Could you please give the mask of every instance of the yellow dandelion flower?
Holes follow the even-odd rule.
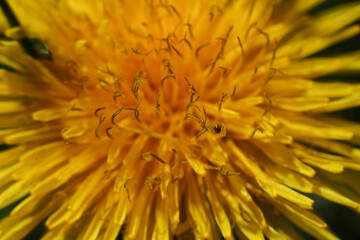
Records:
[[[16,207],[0,222],[0,239],[21,239],[44,220],[47,229],[42,239],[116,239],[119,235],[126,239],[262,239],[301,239],[290,222],[319,239],[337,239],[321,218],[312,211],[314,201],[302,193],[312,193],[359,211],[360,125],[340,118],[333,112],[360,106],[360,84],[326,80],[328,75],[360,73],[360,51],[325,57],[309,57],[321,50],[359,34],[359,25],[352,25],[360,16],[360,4],[356,1],[325,10],[313,16],[307,12],[323,1],[279,0],[200,0],[196,1],[166,0],[91,0],[47,0],[42,1],[2,0],[0,4],[4,13],[0,19],[0,142],[11,147],[0,152],[0,209],[18,201]],[[323,81],[313,80],[323,76]]]

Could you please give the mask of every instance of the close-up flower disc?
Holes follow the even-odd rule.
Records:
[[[313,209],[314,201],[310,198],[314,194],[360,213],[360,123],[342,118],[341,111],[360,106],[360,82],[342,80],[359,78],[360,72],[360,52],[356,50],[320,55],[315,54],[359,34],[360,5],[357,0],[309,13],[321,0],[29,0],[1,0],[0,31],[0,143],[4,145],[0,153],[0,210],[13,206],[0,222],[0,239],[22,239],[41,223],[45,226],[41,239],[302,239],[299,228],[318,239],[339,239]]]

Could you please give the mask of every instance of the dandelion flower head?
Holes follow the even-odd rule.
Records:
[[[303,193],[312,193],[359,211],[360,125],[340,118],[336,112],[360,105],[360,85],[327,77],[342,74],[359,74],[360,53],[355,51],[334,56],[317,57],[313,54],[359,33],[359,26],[353,24],[360,16],[360,2],[346,3],[313,15],[307,12],[323,1],[277,0],[197,0],[135,0],[50,0],[2,1],[4,14],[0,18],[1,41],[0,46],[0,142],[12,147],[0,152],[0,209],[19,201],[14,210],[0,222],[0,239],[21,239],[44,220],[47,229],[42,239],[116,239],[119,235],[126,239],[235,239],[296,239],[300,237],[289,221],[319,239],[337,239],[323,220],[312,211],[314,201]]]

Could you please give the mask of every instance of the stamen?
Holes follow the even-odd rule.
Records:
[[[188,162],[184,161],[180,161],[179,155],[175,149],[170,149],[174,152],[175,160],[176,158],[176,163],[173,167],[172,166],[170,170],[171,178],[170,182],[168,183],[166,189],[166,193],[168,193],[168,189],[170,184],[173,184],[181,178],[179,177],[174,178],[173,173],[174,169],[179,165],[177,164],[185,164]]]
[[[193,118],[195,120],[201,125],[202,122],[200,121],[203,119],[201,119],[197,116],[192,113],[186,113],[186,115],[184,119],[182,120],[187,120],[189,118]]]
[[[150,151],[142,154],[139,154],[139,159],[142,160],[146,161],[146,160],[145,156],[148,155],[152,156],[152,157],[158,161],[163,164],[166,164],[166,161],[165,161]]]
[[[222,58],[223,56],[223,55],[227,41],[233,28],[233,26],[231,25],[227,33],[225,38],[220,38],[218,39],[222,41],[221,48],[216,57],[212,62],[211,60],[212,64],[212,65],[209,71],[208,75],[210,75],[215,67],[218,60]]]
[[[180,160],[178,152],[177,153],[176,149],[172,148],[171,150],[174,152],[174,156],[177,162],[180,162]]]
[[[222,166],[219,171],[218,175],[222,175],[224,177],[232,176],[236,175],[240,175],[240,173],[236,172],[235,173],[231,173],[226,170],[225,171],[225,166]]]
[[[119,90],[119,86],[118,83],[124,79],[122,77],[118,77],[118,79],[117,77],[113,84],[113,89],[118,88]]]
[[[174,178],[173,175],[173,170],[171,167],[171,179],[169,183],[167,185],[166,189],[166,193],[168,193],[168,191],[170,184],[175,184],[176,182],[177,181],[181,178],[179,177]]]
[[[145,81],[147,79],[144,72],[140,71],[136,71],[138,72],[135,72],[134,82],[132,86],[132,91],[136,99],[138,100],[138,91],[140,86],[142,86],[142,85]]]
[[[263,84],[262,86],[268,85],[267,84],[275,75],[278,71],[277,69],[272,68],[271,67],[270,72],[267,78]]]
[[[268,103],[263,114],[263,117],[265,115],[271,110],[272,106],[272,101],[266,93],[264,93],[265,96],[268,102]]]
[[[198,100],[200,96],[196,96],[198,97],[194,100],[194,98],[193,100],[194,94],[191,94],[190,98],[190,102],[189,103],[186,107],[185,109],[187,113],[188,112],[189,108],[193,106],[199,111],[201,111],[199,107],[200,106],[198,106],[195,104],[197,100]]]
[[[192,50],[192,46],[190,42],[186,39],[187,33],[188,32],[186,32],[183,39],[179,42],[182,43],[180,42],[185,41],[187,45],[188,45],[191,50]]]
[[[214,9],[218,10],[218,11],[221,15],[223,12],[220,8],[220,7],[216,5],[212,5],[210,8],[210,13],[209,11],[210,18],[210,22],[212,22],[214,15],[215,15],[213,11]]]
[[[177,153],[176,149],[172,148],[171,150],[174,152],[174,156],[177,162],[178,163],[182,164],[186,164],[188,162],[184,161],[180,161],[180,158],[178,152]],[[176,164],[175,166],[177,166]]]
[[[259,131],[263,134],[263,129],[261,127],[257,126],[256,126],[253,131],[251,135],[250,134],[250,138],[253,138],[256,132]]]
[[[213,123],[212,124],[206,125],[204,127],[196,136],[195,138],[197,139],[205,133],[212,129],[218,128],[217,127],[217,125]]]
[[[148,131],[141,129],[131,127],[120,124],[116,124],[117,127],[133,133],[147,135],[154,138],[161,139],[172,142],[183,144],[187,146],[197,147],[193,143],[179,139],[180,138],[173,137],[155,132]]]
[[[139,112],[137,108],[126,108],[123,110],[133,110],[134,111],[134,115],[137,121],[142,125],[142,123],[140,119],[139,118]]]
[[[122,91],[115,91],[113,95],[113,99],[115,103],[117,103],[117,99],[118,97],[122,97],[125,98],[125,95],[123,94],[124,90],[120,90]]]
[[[171,54],[173,52],[171,50],[172,44],[171,44],[169,39],[170,39],[171,36],[170,33],[166,39],[166,41],[169,53]]]
[[[106,86],[104,85],[109,86],[111,85],[106,81],[100,78],[98,78],[99,84],[101,88],[107,92],[110,92],[110,87],[109,89],[105,87]]]
[[[264,35],[266,39],[266,45],[269,45],[270,39],[269,35],[260,29],[256,27],[255,28],[259,33],[260,31],[260,34]]]
[[[66,66],[75,73],[77,73],[78,66],[76,62],[72,60],[70,60],[66,62]]]
[[[203,48],[211,44],[209,43],[205,43],[207,44],[204,44],[200,46],[196,49],[195,54],[196,58],[198,58],[199,51]]]
[[[158,94],[157,96],[156,107],[154,113],[154,117],[155,117],[157,112],[160,111],[160,106],[159,101],[161,94]]]
[[[160,184],[162,180],[161,179],[160,177],[150,178],[148,176],[144,182],[145,186],[146,184],[150,186],[150,189],[153,189],[155,185],[156,185]]]
[[[173,78],[176,79],[174,74],[170,74],[170,75],[164,77],[161,81],[160,88],[162,92],[164,81],[169,78]]]
[[[141,98],[136,107],[137,108],[124,108],[124,110],[132,110],[134,111],[134,115],[136,119],[139,123],[141,125],[143,125],[140,119],[139,118],[139,113],[138,108],[140,105],[143,99],[144,98]]]
[[[164,71],[167,69],[169,73],[170,74],[174,74],[172,68],[171,64],[170,59],[163,59],[162,61],[164,64]]]
[[[203,107],[204,119],[204,123],[205,125],[207,120],[207,116],[206,112],[205,107]]]
[[[77,103],[76,103],[73,105],[72,106],[70,110],[71,111],[84,111],[81,109],[76,107]]]
[[[166,161],[165,161],[156,155],[151,152],[150,151],[150,155],[161,163],[164,164],[166,164]]]
[[[142,57],[142,61],[144,64],[145,60],[145,56],[146,57],[154,50],[152,49],[149,51],[145,53],[138,52],[140,51],[137,49],[136,50],[132,48],[130,49],[136,54]]]
[[[140,153],[139,155],[139,159],[143,161],[146,161],[147,160],[144,156],[149,154],[149,152],[145,152],[147,153]]]
[[[228,39],[233,28],[233,25],[231,25],[226,35],[225,41],[227,41],[227,39]]]
[[[185,23],[184,25],[188,27],[189,31],[191,37],[194,38],[193,32],[192,31],[192,27],[190,23]]]
[[[239,36],[237,36],[237,38],[239,45],[241,49],[242,57],[244,58],[245,53],[244,50],[242,43]]]
[[[181,58],[185,58],[184,57],[172,44],[171,47]]]
[[[112,170],[105,170],[104,173],[106,175],[106,179],[109,179],[112,172],[114,172],[114,169],[110,169]]]
[[[122,107],[118,110],[112,115],[111,120],[112,124],[116,124],[115,121],[115,117],[121,113],[124,108],[124,106]]]
[[[197,94],[198,93],[194,87],[194,85],[190,84],[189,79],[188,81],[187,77],[184,77],[185,80],[189,86],[190,90],[190,93],[195,94]]]
[[[228,172],[230,171],[225,170],[225,166],[218,167],[212,166],[208,166],[209,169],[216,170],[218,171],[218,175],[223,177],[224,178],[231,176],[238,175],[239,175],[241,174],[237,172],[233,173]]]
[[[184,76],[185,80],[189,86],[189,92],[191,93],[190,100],[189,104],[188,104],[185,109],[187,113],[189,109],[192,106],[196,107],[199,110],[197,111],[201,111],[200,109],[195,103],[199,98],[201,96],[197,96],[197,97],[194,101],[194,96],[198,93],[192,84],[190,84],[189,80],[185,77]]]
[[[100,117],[98,115],[99,111],[107,109],[107,108],[108,107],[104,106],[100,108],[98,108],[96,109],[94,114],[96,114],[94,115],[98,118]]]
[[[256,21],[255,23],[251,24],[247,30],[245,34],[245,42],[247,39],[251,29],[256,27],[257,23]]]
[[[182,120],[185,120],[189,118],[193,118],[196,122],[197,121],[201,128],[201,131],[197,134],[195,138],[197,139],[198,138],[205,133],[211,130],[211,129],[215,129],[217,126],[217,125],[213,123],[208,125],[206,125],[207,117],[205,108],[203,106],[204,118],[205,119],[201,119],[197,116],[191,113],[186,113],[186,115],[184,119]]]
[[[230,96],[231,100],[235,95],[236,89],[238,88],[238,84],[235,84],[233,88],[232,92]]]
[[[101,124],[104,122],[105,118],[104,114],[102,114],[99,118],[99,123],[95,130],[95,136],[98,138],[100,138],[99,134],[98,134]]]
[[[170,5],[168,6],[172,9],[179,19],[180,21],[182,19],[180,14],[178,10],[172,5]]]
[[[256,0],[253,0],[251,4],[249,12],[248,18],[249,20],[253,12]]]
[[[219,101],[218,110],[221,111],[222,104],[224,99],[227,95],[227,93],[223,92],[222,93],[221,97]]]
[[[76,107],[76,106],[78,102],[77,102],[73,104],[72,107],[67,110],[64,114],[62,118],[63,118],[64,121],[66,119],[68,114],[73,111],[79,111],[79,112],[83,110],[81,109]]]
[[[100,67],[96,67],[96,65],[94,68],[101,72],[109,75],[113,77],[116,77],[116,74],[110,70],[106,62],[105,64],[106,70],[101,69]]]
[[[224,78],[227,72],[227,71],[233,69],[230,67],[225,67],[219,66],[219,68],[223,70],[222,78]]]
[[[274,59],[275,61],[276,52],[278,48],[278,43],[279,42],[275,41],[275,46],[274,50],[272,54],[272,58],[270,63],[270,67],[274,66],[273,65]]]
[[[111,139],[113,139],[113,137],[111,136],[109,131],[112,129],[114,125],[112,125],[112,126],[106,129],[106,135]]]

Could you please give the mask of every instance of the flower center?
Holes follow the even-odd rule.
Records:
[[[71,111],[90,118],[83,122],[89,129],[93,129],[93,134],[98,138],[113,138],[124,129],[137,133],[143,133],[155,135],[179,138],[186,141],[194,138],[196,139],[208,132],[219,132],[224,121],[218,114],[227,98],[233,97],[236,90],[236,85],[229,81],[228,75],[232,68],[219,64],[223,56],[229,36],[232,30],[232,26],[220,36],[211,43],[207,42],[203,43],[195,38],[190,24],[169,24],[168,32],[161,35],[166,37],[157,37],[153,34],[159,31],[159,23],[145,24],[148,31],[147,35],[134,32],[135,40],[128,42],[123,41],[116,43],[116,59],[101,62],[92,67],[82,66],[74,61],[68,61],[66,65],[73,79],[71,83],[77,88],[77,97],[73,102]],[[79,51],[85,46],[91,48],[98,44],[95,40],[91,46],[78,39]],[[65,140],[69,140],[66,133],[70,126],[66,126],[63,136]],[[223,91],[225,84],[229,93]],[[210,53],[205,49],[211,49]]]

